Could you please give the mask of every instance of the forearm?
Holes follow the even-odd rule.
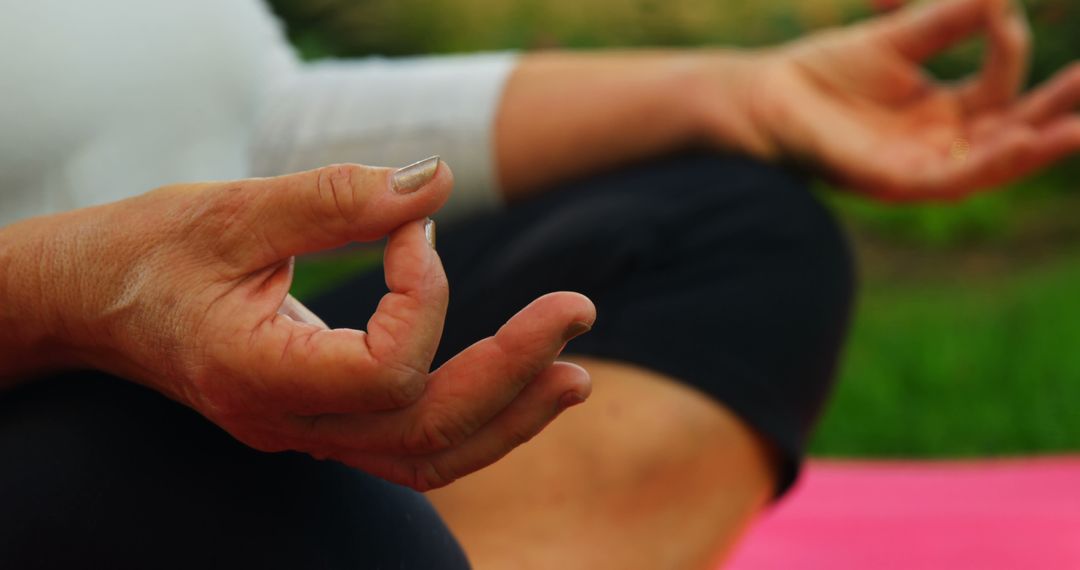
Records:
[[[46,274],[53,258],[44,233],[49,218],[38,218],[0,228],[0,391],[30,378],[66,367],[69,363],[57,328],[50,325],[53,315],[45,298],[54,294],[56,283],[50,283]]]
[[[743,79],[753,70],[753,53],[713,50],[707,51],[608,52],[602,53],[544,53],[523,56],[505,89],[496,122],[495,144],[500,184],[507,199],[512,200],[567,179],[646,158],[697,146],[713,146],[760,154],[763,144],[748,110],[749,87]]]

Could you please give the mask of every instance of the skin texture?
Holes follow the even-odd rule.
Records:
[[[24,221],[0,231],[0,381],[9,384],[63,368],[95,367],[147,385],[197,410],[247,444],[263,450],[295,449],[335,459],[420,490],[438,487],[493,462],[540,431],[562,408],[588,395],[591,383],[584,368],[554,361],[566,339],[596,318],[590,301],[563,292],[538,299],[499,330],[436,371],[429,370],[446,304],[446,278],[424,235],[423,220],[446,200],[452,177],[444,164],[425,187],[405,196],[391,192],[388,170],[341,165],[280,178],[172,186],[115,204]],[[714,50],[637,53],[545,54],[526,56],[507,86],[496,127],[499,177],[510,201],[574,177],[687,147],[735,150],[773,161],[798,161],[871,197],[890,201],[958,199],[980,188],[1022,176],[1080,149],[1080,72],[1075,65],[1032,93],[1020,94],[1030,44],[1022,16],[1006,0],[946,0],[767,51],[738,53]],[[665,378],[618,363],[584,362],[603,379],[606,401],[622,402],[636,415],[646,403],[665,412],[667,437],[684,445],[648,446],[631,431],[612,429],[608,415],[579,413],[547,439],[434,498],[476,561],[501,561],[514,554],[527,559],[537,544],[522,537],[530,520],[564,542],[544,545],[561,564],[579,555],[596,567],[695,567],[722,556],[764,501],[773,479],[765,444],[721,407]],[[288,296],[292,255],[387,236],[387,295],[365,331],[327,329]],[[977,31],[987,33],[992,46],[981,74],[961,85],[940,85],[926,78],[919,65],[932,54]],[[520,491],[555,485],[562,506],[527,502]],[[595,559],[596,552],[623,554],[629,539],[645,553],[633,560]],[[639,474],[655,468],[664,489],[651,488]],[[506,499],[497,505],[480,501],[482,490]],[[674,519],[684,519],[678,532],[665,532]],[[519,547],[511,552],[497,544],[497,537]],[[601,468],[589,453],[605,453]],[[635,526],[621,529],[630,512]]]
[[[1021,94],[1031,44],[1023,16],[1011,3],[997,0],[946,0],[912,8],[864,24],[817,35],[763,52],[546,53],[526,56],[508,84],[497,124],[497,147],[503,188],[509,200],[522,198],[562,179],[685,148],[702,147],[748,153],[768,161],[796,161],[868,197],[888,201],[957,200],[983,188],[1023,176],[1080,150],[1080,66],[1074,65],[1031,93]],[[767,502],[775,477],[767,445],[723,406],[669,378],[622,363],[577,358],[592,376],[596,390],[590,405],[574,411],[506,459],[430,496],[478,568],[716,568],[729,554],[748,524]],[[984,32],[991,46],[980,74],[959,85],[937,84],[925,75],[919,64],[965,37]]]
[[[13,379],[61,368],[91,367],[139,382],[192,407],[248,445],[265,451],[298,450],[339,461],[422,491],[437,487],[490,463],[538,432],[569,404],[583,401],[591,389],[588,375],[578,366],[553,362],[568,338],[586,331],[596,317],[590,300],[574,293],[554,293],[536,300],[495,332],[433,372],[429,368],[441,334],[448,293],[443,267],[425,234],[424,217],[442,205],[450,190],[453,175],[443,164],[420,190],[404,195],[391,190],[390,171],[346,164],[277,178],[168,187],[107,206],[29,220],[0,230],[4,306],[0,318],[5,326],[3,377]],[[288,295],[294,255],[357,241],[370,241],[388,234],[385,268],[389,290],[364,331],[327,328]]]

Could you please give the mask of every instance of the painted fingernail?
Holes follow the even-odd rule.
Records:
[[[592,327],[588,322],[577,321],[570,324],[564,332],[564,341],[569,341],[590,331]]]
[[[440,161],[440,156],[434,156],[401,168],[394,172],[391,181],[393,189],[397,194],[407,194],[415,191],[419,189],[429,182],[436,174]]]
[[[586,401],[586,398],[577,392],[570,391],[565,393],[560,397],[559,402],[561,409],[566,409],[580,404]]]
[[[424,224],[424,228],[425,236],[430,245],[432,249],[436,249],[436,225],[433,219],[427,218]]]

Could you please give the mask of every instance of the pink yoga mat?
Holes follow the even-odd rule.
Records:
[[[778,506],[761,517],[725,568],[730,570],[967,569],[1080,569],[1080,457],[936,463],[814,461],[810,464],[797,488]]]

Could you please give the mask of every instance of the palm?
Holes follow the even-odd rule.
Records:
[[[782,119],[783,126],[773,136],[788,153],[809,158],[842,183],[888,201],[954,198],[1020,177],[1080,149],[1080,119],[1071,113],[1080,97],[1080,66],[1062,74],[1048,85],[1023,98],[1017,99],[1027,69],[1027,29],[1019,15],[1004,11],[996,0],[962,0],[907,12],[855,28],[812,38],[789,47],[771,74],[767,92],[784,94],[765,113]],[[957,86],[940,85],[926,77],[919,65],[924,59],[981,27],[986,27],[991,40],[985,69],[976,79]]]

